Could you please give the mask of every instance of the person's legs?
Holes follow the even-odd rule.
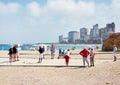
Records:
[[[40,63],[42,63],[42,58],[40,58]]]
[[[39,58],[38,62],[36,63],[42,63],[42,58]]]
[[[92,66],[94,66],[94,56],[92,59]]]
[[[62,56],[59,54],[58,57],[58,59]]]
[[[38,63],[41,63],[42,62],[43,54],[40,54],[39,57]]]
[[[88,58],[85,59],[88,66],[89,68],[89,63],[87,59]]]
[[[68,66],[69,62],[69,58],[66,58],[66,66]]]
[[[39,58],[38,63],[41,63],[42,62],[42,58]]]
[[[17,61],[19,61],[19,54],[17,54]]]
[[[114,61],[116,61],[116,56],[114,56]]]
[[[51,59],[54,59],[55,54],[51,54]]]
[[[16,61],[16,53],[14,53],[13,56],[13,61]]]
[[[83,58],[83,66],[85,66],[85,58]]]
[[[45,54],[43,52],[43,59],[45,59]]]
[[[53,54],[51,54],[51,59],[53,59]]]
[[[9,60],[10,64],[12,61],[12,55],[10,55]]]
[[[90,66],[94,66],[94,57],[90,57]]]
[[[40,58],[39,58],[37,63],[40,63]]]
[[[115,53],[112,55],[114,56],[114,60],[112,61],[116,61],[117,59],[117,54]]]
[[[92,66],[92,57],[90,57],[90,66]]]

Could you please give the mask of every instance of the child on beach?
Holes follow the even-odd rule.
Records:
[[[12,60],[13,54],[13,49],[11,47],[9,50],[8,56],[9,54],[9,61],[11,64]]]
[[[81,50],[79,54],[83,57],[83,64],[85,67],[85,61],[88,65],[89,68],[89,63],[87,58],[90,53],[85,47],[82,51]]]
[[[94,66],[94,58],[95,54],[92,48],[90,50],[90,66]]]
[[[68,49],[64,57],[65,59],[66,66],[68,66],[70,57],[70,50]]]

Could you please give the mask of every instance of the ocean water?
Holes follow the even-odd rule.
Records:
[[[21,45],[20,44],[19,49],[24,50],[30,50],[30,48],[36,48],[36,47],[30,44],[25,44],[27,45]],[[14,46],[15,45],[7,44],[0,44],[0,50],[10,50],[8,49]]]
[[[57,50],[60,49],[65,49],[63,50],[72,49],[80,49],[80,50],[84,48],[84,47],[88,49],[89,48],[97,49],[96,48],[96,46],[98,46],[98,47],[100,50],[102,46],[100,45],[59,45],[55,45],[55,47]],[[32,44],[23,44],[25,45],[21,45],[18,47],[22,50],[30,50],[32,48],[37,48],[39,47]],[[8,49],[14,45],[6,44],[0,44],[0,50],[10,50]],[[50,49],[50,45],[49,46],[48,44],[47,49]]]
[[[59,46],[55,46],[56,49],[60,49],[60,48],[65,50],[70,49],[70,50],[73,49],[71,50],[77,49],[81,50],[81,49],[85,48],[89,49],[90,48],[96,49],[96,45],[62,45],[64,46],[61,45]],[[98,48],[101,49],[101,45],[99,45]]]
[[[0,44],[0,50],[8,50],[11,46],[12,45],[6,44]]]

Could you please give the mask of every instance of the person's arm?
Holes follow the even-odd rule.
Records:
[[[79,53],[82,57],[83,53],[81,50]]]

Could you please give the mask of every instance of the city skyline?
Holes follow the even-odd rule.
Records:
[[[79,31],[79,28],[85,27],[91,29],[92,26],[96,24],[99,24],[99,28],[105,27],[106,25],[106,23],[115,22],[115,26],[116,32],[120,32],[120,16],[119,18],[120,12],[119,13],[120,5],[120,1],[118,0],[24,0],[26,1],[18,0],[0,0],[0,40],[1,38],[0,43],[51,43],[58,42],[58,37],[60,34],[64,34],[64,36],[67,36],[67,32],[74,30]]]
[[[75,30],[70,31],[68,32],[68,36],[66,37],[64,37],[62,33],[62,35],[59,35],[59,41],[58,42],[62,44],[62,43],[73,44],[100,44],[112,34],[115,33],[115,23],[113,22],[109,23],[107,23],[105,27],[99,28],[99,25],[97,24],[93,25],[93,26],[90,30],[89,32],[88,29],[89,28],[84,27],[79,29],[79,32]]]

